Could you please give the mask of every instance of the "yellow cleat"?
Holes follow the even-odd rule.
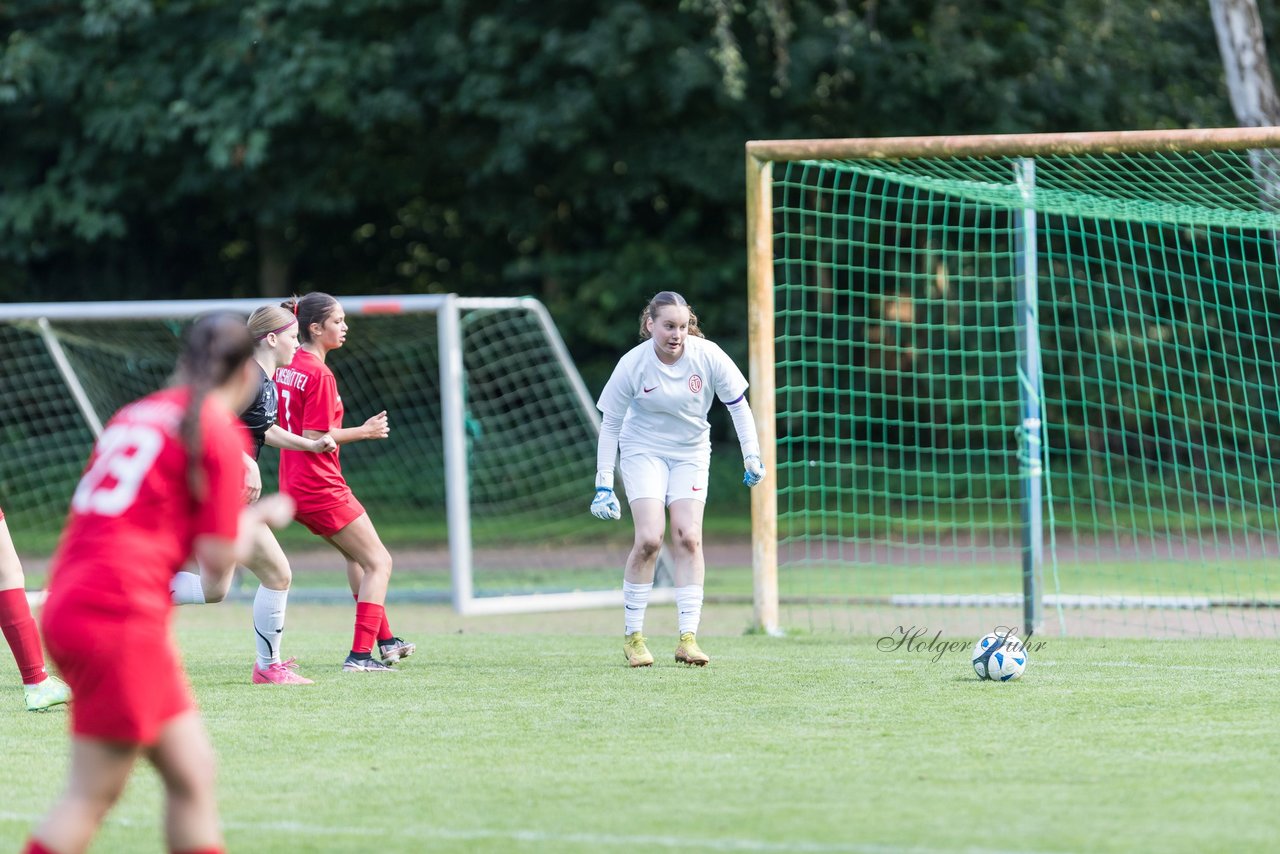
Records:
[[[624,655],[630,668],[651,666],[654,662],[654,657],[647,649],[643,635],[638,631],[625,636],[624,649]]]
[[[54,706],[68,703],[71,698],[70,688],[65,683],[51,675],[40,683],[32,685],[24,685],[24,692],[26,704],[28,711],[45,711]]]
[[[697,666],[706,666],[709,662],[709,657],[700,648],[697,643],[693,632],[685,632],[680,635],[680,639],[675,652],[675,660],[679,663]]]

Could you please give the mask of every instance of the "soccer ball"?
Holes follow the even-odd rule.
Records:
[[[972,665],[980,679],[1004,682],[1016,680],[1023,675],[1028,661],[1023,641],[1016,636],[1008,633],[996,633],[992,632],[979,639],[973,650]]]

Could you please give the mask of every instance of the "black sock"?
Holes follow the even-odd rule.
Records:
[[[357,652],[353,650],[350,653],[350,657],[360,660],[371,660],[372,657],[371,652]]]

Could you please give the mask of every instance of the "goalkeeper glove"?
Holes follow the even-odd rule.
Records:
[[[621,516],[621,511],[619,503],[612,489],[607,487],[597,487],[594,498],[591,504],[590,511],[596,518],[604,520],[612,519],[617,521]]]
[[[743,483],[749,487],[753,487],[762,481],[765,474],[765,468],[759,456],[753,454],[744,458],[744,468]]]

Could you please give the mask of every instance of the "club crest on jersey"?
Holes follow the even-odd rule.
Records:
[[[688,385],[691,392],[695,394],[699,393],[703,387],[703,382],[700,376],[695,374],[689,378]]]

